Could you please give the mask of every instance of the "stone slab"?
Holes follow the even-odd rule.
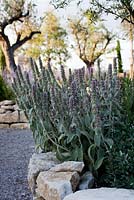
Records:
[[[19,129],[29,129],[30,127],[31,126],[27,123],[14,123],[10,125],[10,128]]]
[[[14,105],[13,106],[14,110],[20,110],[19,106],[16,104]]]
[[[64,162],[55,166],[56,167],[51,168],[51,171],[60,172],[64,172],[69,171],[74,172],[75,171],[80,173],[82,170],[84,166],[84,163],[83,162],[71,161],[67,161],[65,162]]]
[[[7,128],[9,128],[9,124],[0,124],[0,129]]]
[[[23,122],[27,123],[28,121],[23,111],[20,111],[19,114],[19,122],[22,122],[25,123]]]
[[[6,112],[6,110],[1,108],[0,109],[0,114],[2,114]]]
[[[0,102],[0,106],[3,105],[14,105],[16,103],[14,101],[10,100],[5,100]]]
[[[76,192],[65,197],[64,200],[134,200],[134,190],[121,189],[113,188],[100,188],[98,189],[89,189]]]
[[[8,106],[3,105],[2,107],[1,105],[1,109],[14,111],[14,107],[11,105],[6,105]]]
[[[18,111],[13,111],[15,112],[8,113],[0,114],[0,122],[3,123],[10,123],[8,124],[12,123],[16,123],[18,120]]]

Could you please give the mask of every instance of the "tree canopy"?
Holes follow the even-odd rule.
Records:
[[[134,24],[134,1],[132,0],[101,0],[103,1],[97,0],[91,0],[91,4],[92,4],[94,9],[99,12],[105,12],[107,14],[113,14],[117,20],[119,18],[123,21],[121,22],[126,21],[130,23]]]
[[[88,11],[88,15],[86,12],[86,16],[85,14],[81,17],[74,20],[70,20],[70,27],[75,40],[75,48],[81,60],[85,63],[87,67],[91,67],[97,59],[99,59],[101,55],[103,55],[106,51],[107,47],[111,41],[113,37],[113,34],[110,33],[104,25],[100,23],[96,24],[92,20],[92,13],[89,13]]]
[[[66,61],[69,57],[69,55],[67,47],[68,47],[66,39],[67,37],[67,33],[65,29],[61,26],[58,18],[55,14],[49,11],[45,13],[44,18],[41,25],[41,34],[39,35],[35,38],[30,41],[29,42],[29,46],[26,51],[26,54],[29,56],[36,58],[40,56],[41,55],[45,61],[52,60],[56,62],[57,63],[62,63]]]
[[[117,18],[115,19],[119,18],[123,21],[128,21],[130,23],[134,24],[134,1],[132,0],[98,0],[89,0],[86,2],[89,2],[91,6],[88,7],[91,7],[86,9],[89,9],[94,10],[96,12],[100,13],[105,12],[107,14],[112,14]],[[52,5],[54,5],[56,9],[57,8],[63,8],[69,4],[69,3],[74,1],[78,6],[81,2],[82,4],[82,0],[51,0]]]
[[[50,3],[56,8],[63,8],[69,4],[71,2],[75,0],[50,0]]]

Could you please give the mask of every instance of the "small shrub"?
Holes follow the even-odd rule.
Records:
[[[5,57],[3,52],[0,46],[0,71],[1,73],[4,69],[6,65]]]
[[[7,100],[12,100],[16,97],[15,96],[11,88],[9,87],[11,86],[8,86],[0,74],[0,101]]]
[[[129,127],[128,128],[126,131],[120,130],[120,134],[115,138],[113,147],[111,153],[110,151],[111,157],[107,161],[103,163],[102,169],[100,169],[100,174],[99,172],[100,178],[98,182],[100,183],[98,183],[101,187],[101,185],[109,187],[114,187],[123,188],[134,189],[134,129]]]
[[[109,159],[105,162],[104,162],[102,167],[101,168],[99,173],[100,175],[99,185],[117,187],[121,187],[125,188],[134,189],[134,80],[128,79],[129,78],[126,78],[122,79],[121,95],[122,103],[122,118],[123,124],[117,129],[116,130],[116,134],[113,138],[114,143],[113,146],[112,150],[110,151],[110,155]]]
[[[123,66],[121,52],[120,42],[121,41],[117,40],[117,44],[116,49],[117,57],[118,67],[118,71],[119,73],[123,73]]]

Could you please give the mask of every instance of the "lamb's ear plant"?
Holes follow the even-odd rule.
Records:
[[[31,64],[32,76],[27,73],[23,73],[19,65],[14,80],[13,87],[16,95],[17,101],[21,109],[23,109],[29,121],[35,142],[36,148],[40,148],[43,152],[56,151],[57,158],[61,160],[69,160],[84,161],[87,170],[90,169],[96,176],[98,170],[102,165],[104,161],[110,157],[110,150],[113,146],[113,142],[112,138],[114,137],[116,127],[119,122],[120,124],[121,115],[120,100],[121,102],[120,93],[120,81],[117,75],[117,70],[114,66],[114,72],[112,72],[112,67],[110,64],[107,75],[103,76],[100,70],[98,78],[93,75],[93,69],[89,69],[87,75],[84,68],[73,71],[70,68],[68,78],[65,73],[64,66],[61,66],[61,81],[57,80],[49,63],[47,67],[43,66],[41,59],[39,59],[39,65],[37,65],[35,61],[31,60]]]

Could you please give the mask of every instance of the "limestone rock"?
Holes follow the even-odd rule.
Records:
[[[40,188],[40,191],[39,191],[45,200],[63,200],[65,196],[70,194],[72,193],[71,186],[70,182],[68,181],[62,181],[58,182],[50,182],[52,183],[46,182],[46,186],[45,184],[44,187]],[[43,184],[42,182],[41,186]]]
[[[1,101],[0,103],[0,107],[2,105],[14,105],[16,103],[14,101],[10,100],[4,100],[6,101]]]
[[[94,183],[94,178],[91,172],[89,171],[88,171],[81,176],[79,185],[78,189],[80,190],[89,189],[93,187]]]
[[[6,112],[6,110],[1,108],[0,109],[0,114],[2,114]]]
[[[0,128],[2,129],[5,128],[9,128],[9,124],[0,124]]]
[[[37,183],[40,183],[40,179],[44,181],[45,183],[45,181],[54,182],[54,181],[57,182],[62,181],[66,180],[64,181],[69,181],[71,183],[72,189],[75,193],[77,187],[79,183],[80,178],[78,173],[76,172],[53,172],[49,170],[50,171],[41,172],[38,177],[37,179]],[[39,187],[38,185],[37,187]]]
[[[79,176],[77,172],[55,172],[50,171],[46,172],[41,172],[38,177],[37,180],[37,188],[36,192],[42,197],[46,200],[63,200],[63,198],[71,193],[72,193],[72,186],[76,188],[79,182]]]
[[[134,190],[121,189],[113,188],[100,188],[98,189],[89,189],[76,192],[73,194],[71,194],[64,198],[64,200],[134,200]]]
[[[49,152],[45,153],[34,153],[31,158],[30,160],[32,163],[36,163],[41,160],[44,161],[52,161],[56,164],[57,164],[61,163],[57,160],[56,155],[56,153],[54,152]]]
[[[14,111],[14,107],[11,105],[6,105],[8,106],[3,105],[2,104],[1,109],[7,110]]]
[[[20,110],[19,106],[16,104],[14,105],[13,106],[14,110]]]
[[[34,195],[33,200],[43,200],[45,199],[41,197],[37,197],[35,196]]]
[[[60,164],[55,166],[56,167],[51,168],[51,171],[60,172],[64,172],[68,171],[73,172],[75,171],[80,173],[82,170],[84,166],[84,163],[82,162],[71,161],[68,161],[64,162]]]
[[[13,111],[15,112],[1,114],[0,117],[0,122],[3,123],[14,123],[18,121],[18,111]]]
[[[19,122],[21,122],[25,123],[26,122],[27,124],[28,121],[23,111],[20,111],[19,114]]]
[[[6,113],[7,114],[12,113],[12,111],[11,110],[7,110]]]
[[[10,128],[19,129],[29,129],[30,128],[28,123],[14,123],[12,124],[11,124]]]
[[[34,153],[31,158],[29,163],[28,170],[28,180],[29,186],[33,194],[35,193],[36,183],[36,179],[38,175],[40,172],[49,170],[50,168],[55,166],[55,165],[59,163],[59,162],[56,157],[56,154],[52,152],[47,152],[49,153],[42,153],[38,154]]]

